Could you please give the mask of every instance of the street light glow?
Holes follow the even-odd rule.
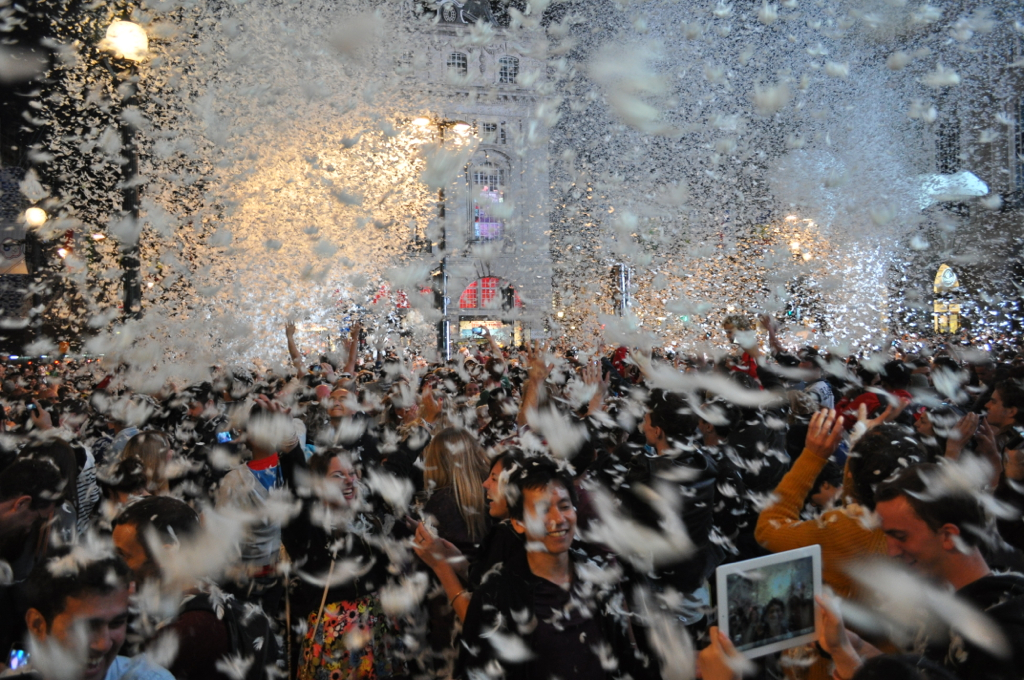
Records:
[[[430,119],[425,117],[418,117],[411,121],[412,125],[419,127],[426,127],[430,125]]]
[[[57,253],[60,257],[62,259],[66,258],[68,254],[68,250],[64,248],[57,248]]]
[[[95,233],[93,234],[92,234],[91,238],[96,241],[100,241],[106,239],[106,238],[105,234],[99,233]]]
[[[31,227],[37,228],[42,226],[48,219],[47,213],[43,209],[36,207],[30,207],[25,211],[24,216],[26,223]]]
[[[469,124],[464,123],[456,123],[453,127],[454,132],[460,136],[464,136],[468,134],[472,128]]]
[[[101,48],[113,53],[115,57],[122,58],[135,62],[143,62],[148,55],[148,37],[144,29],[137,24],[127,21],[114,21],[107,29],[105,38],[101,44]]]

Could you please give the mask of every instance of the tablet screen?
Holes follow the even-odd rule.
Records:
[[[719,628],[726,633],[737,649],[748,657],[755,657],[813,641],[815,636],[814,597],[821,592],[820,561],[820,550],[817,546],[792,551],[723,566],[718,569],[718,584]]]

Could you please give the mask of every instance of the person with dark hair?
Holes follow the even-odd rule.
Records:
[[[724,458],[719,462],[704,448],[693,445],[700,419],[681,395],[655,389],[649,394],[642,429],[648,448],[632,458],[628,465],[625,493],[617,494],[623,506],[637,521],[655,528],[663,520],[656,510],[631,490],[639,484],[652,488],[659,479],[683,479],[677,483],[681,497],[686,499],[680,509],[680,517],[696,549],[679,562],[662,565],[650,575],[652,586],[658,590],[672,588],[684,595],[686,600],[685,623],[690,626],[701,620],[705,611],[704,582],[726,558],[725,548],[710,539],[716,533],[727,541],[735,538],[745,513],[740,500],[744,495],[745,487],[741,478]],[[733,493],[720,493],[720,488],[730,487]],[[749,381],[750,377],[737,374],[738,379]]]
[[[188,504],[178,499],[164,496],[149,496],[138,500],[125,507],[114,520],[112,538],[117,552],[131,570],[137,589],[149,580],[162,589],[173,589],[172,596],[180,589],[183,604],[174,619],[160,628],[155,640],[174,634],[179,651],[168,668],[177,680],[225,680],[216,664],[235,653],[245,656],[260,655],[254,661],[263,678],[262,667],[276,659],[278,648],[274,641],[270,620],[261,612],[247,612],[247,628],[255,628],[264,641],[260,650],[235,649],[232,645],[238,644],[240,623],[237,602],[228,595],[218,612],[210,596],[195,583],[182,582],[179,575],[173,582],[165,576],[154,553],[158,546],[166,553],[187,546],[199,537],[201,526],[199,515]]]
[[[811,487],[808,497],[809,501],[816,509],[821,510],[831,506],[842,491],[843,481],[843,471],[833,460],[828,460]]]
[[[169,548],[197,535],[200,529],[200,521],[197,512],[183,501],[171,497],[149,496],[138,500],[126,506],[113,521],[113,540],[119,554],[132,571],[134,578],[139,586],[147,579],[160,579],[159,563],[153,557],[152,541],[156,541]]]
[[[55,510],[53,524],[64,542],[71,543],[78,533],[79,520],[78,491],[79,465],[73,448],[63,439],[55,438],[30,444],[22,450],[21,455],[29,458],[52,461],[60,470],[65,480],[63,496]]]
[[[986,614],[1005,637],[1005,655],[996,655],[978,645],[966,636],[952,634],[930,637],[923,655],[964,680],[1009,680],[1024,677],[1024,576],[1015,573],[993,574],[979,547],[987,525],[985,512],[977,496],[965,490],[939,490],[939,465],[925,464],[904,470],[894,479],[880,485],[876,491],[875,506],[886,540],[888,554],[935,582],[954,588],[958,598]],[[865,643],[855,652],[842,628],[842,619],[835,611],[824,615],[826,651],[833,655],[839,678],[863,677],[858,670],[865,656],[875,656],[880,653]]]
[[[909,404],[913,399],[913,395],[906,389],[910,386],[912,371],[902,360],[892,360],[883,365],[883,372],[880,378],[881,387],[888,393],[887,398],[889,404],[894,398]],[[851,430],[857,421],[860,407],[864,406],[867,417],[872,418],[876,417],[886,408],[886,404],[876,392],[867,390],[846,404],[841,406],[839,413],[843,416],[846,430]]]
[[[27,577],[33,566],[35,549],[40,542],[37,538],[63,496],[66,481],[54,463],[46,459],[19,458],[0,472],[0,561],[11,565],[11,583],[0,584],[0,612],[8,612],[12,615],[0,615],[0,651],[5,653],[24,633],[23,621],[13,614],[19,607],[19,600],[23,594],[19,585]]]
[[[657,668],[645,668],[636,656],[628,617],[615,614],[621,606],[609,606],[622,595],[616,586],[580,581],[576,566],[584,558],[570,548],[576,531],[575,492],[571,477],[547,457],[527,458],[509,481],[515,492],[508,497],[512,526],[527,542],[527,571],[521,573],[508,563],[492,570],[472,597],[466,617],[460,653],[454,677],[464,679],[501,669],[506,680],[561,678],[565,680],[621,677],[627,673],[638,679],[657,675]],[[512,639],[520,639],[526,653],[508,654],[508,648]],[[642,639],[637,629],[635,638],[642,650]]]
[[[283,454],[298,448],[298,441],[291,420],[265,397],[258,397],[251,408],[247,423],[245,441],[251,457],[248,461],[236,466],[226,474],[215,491],[216,506],[247,514],[252,518],[248,521],[247,536],[240,546],[241,559],[231,576],[238,594],[260,603],[271,617],[276,617],[284,588],[276,571],[281,545],[281,522],[267,517],[266,512],[272,493],[282,490],[289,475]]]
[[[993,429],[1000,449],[1004,447],[1010,437],[1013,427],[1024,422],[1024,381],[1013,379],[1008,379],[997,383],[990,399],[986,404],[986,420]]]
[[[33,668],[43,680],[117,680],[130,678],[134,680],[174,680],[169,672],[150,663],[143,655],[132,658],[117,655],[124,643],[127,632],[130,570],[121,559],[108,554],[97,558],[87,553],[70,554],[72,549],[57,549],[48,559],[36,565],[26,584],[26,607],[25,620],[30,635],[29,642]],[[78,666],[75,675],[68,675],[67,660]],[[54,663],[58,654],[65,654],[65,663]],[[80,630],[86,633],[83,639]]]
[[[63,497],[67,482],[56,465],[49,459],[20,458],[0,472],[0,558],[7,557],[4,548],[11,539],[24,535],[34,523],[51,515],[55,506]]]
[[[383,612],[378,591],[388,583],[389,571],[401,568],[382,547],[405,525],[386,522],[383,513],[374,513],[368,504],[353,457],[344,449],[334,448],[313,455],[309,460],[308,474],[297,473],[295,491],[302,500],[302,510],[283,534],[283,541],[291,560],[299,566],[301,577],[293,587],[290,600],[292,616],[303,623],[294,628],[291,662],[299,680],[323,680],[335,677],[389,677],[402,672],[403,662],[396,653],[399,646],[398,633],[391,618]],[[338,579],[336,575],[342,568],[355,571],[353,578]]]
[[[848,457],[843,475],[846,506],[824,512],[819,519],[801,520],[800,515],[815,481],[838,446],[843,433],[843,418],[834,411],[823,410],[812,417],[804,450],[775,490],[776,501],[765,508],[760,514],[755,532],[757,542],[773,553],[818,544],[822,545],[822,579],[844,598],[854,594],[854,584],[847,570],[854,561],[884,552],[885,539],[880,530],[868,528],[867,517],[874,504],[874,487],[901,468],[924,460],[924,449],[899,425],[883,424],[865,434],[856,444]]]

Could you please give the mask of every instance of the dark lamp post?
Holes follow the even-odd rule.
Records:
[[[137,86],[137,65],[148,56],[148,38],[144,29],[135,23],[126,21],[115,21],[108,27],[105,38],[99,46],[126,65],[125,72],[117,75],[108,60],[107,65],[113,76],[123,80],[125,95],[122,102],[125,109],[136,104]],[[133,180],[138,173],[138,156],[135,140],[135,127],[122,118],[120,129],[126,162],[123,166],[122,210],[136,222],[139,218],[139,186]],[[122,251],[121,262],[123,290],[123,313],[126,318],[140,318],[142,310],[142,290],[140,276],[139,246],[137,241]]]
[[[451,332],[448,316],[449,298],[447,289],[448,283],[446,243],[447,230],[446,225],[445,188],[438,188],[438,207],[437,214],[440,222],[441,232],[437,246],[442,254],[440,268],[434,275],[433,285],[436,304],[443,316],[438,323],[438,352],[448,361],[451,357]],[[463,121],[421,117],[411,120],[412,125],[422,128],[437,127],[439,138],[439,146],[443,147],[447,130],[451,130],[460,137],[465,137],[471,132],[472,126]],[[427,240],[427,252],[433,253],[434,244]]]

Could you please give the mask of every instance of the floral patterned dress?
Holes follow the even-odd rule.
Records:
[[[329,603],[325,606],[318,626],[317,613],[309,614],[307,632],[303,641],[298,676],[298,680],[376,680],[404,674],[405,669],[395,653],[399,639],[396,622],[381,610],[376,595],[371,595],[354,600]]]

